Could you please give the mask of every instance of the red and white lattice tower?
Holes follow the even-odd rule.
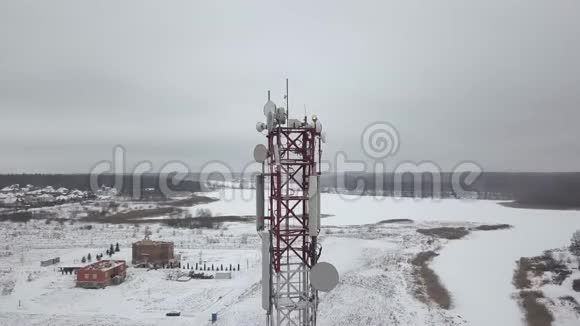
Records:
[[[316,325],[318,298],[318,292],[311,284],[310,270],[317,262],[320,249],[317,240],[320,224],[320,193],[319,186],[321,147],[324,136],[321,132],[321,124],[314,115],[310,121],[305,117],[301,120],[287,119],[287,108],[278,108],[269,98],[263,110],[268,123],[258,123],[257,130],[267,134],[267,147],[259,144],[253,153],[257,161],[263,162],[263,173],[257,176],[257,227],[262,239],[262,258],[263,262],[262,281],[263,290],[262,305],[267,312],[267,325]]]

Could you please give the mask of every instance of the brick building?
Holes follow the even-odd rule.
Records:
[[[133,243],[132,250],[132,264],[170,265],[175,263],[174,248],[173,242],[155,241],[146,239]]]
[[[126,276],[126,262],[123,260],[102,260],[86,266],[79,269],[77,273],[77,279],[76,286],[86,288],[102,288],[114,284],[118,284],[124,281]]]

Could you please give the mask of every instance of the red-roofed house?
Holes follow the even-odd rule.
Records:
[[[81,268],[78,272],[76,286],[86,288],[103,288],[109,285],[115,284],[119,284],[125,280],[127,266],[125,260],[102,260]]]

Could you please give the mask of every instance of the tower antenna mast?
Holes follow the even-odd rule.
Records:
[[[267,145],[258,144],[254,150],[254,159],[263,165],[262,173],[256,176],[256,227],[262,240],[262,307],[266,312],[267,326],[297,325],[302,326],[315,326],[317,321],[318,291],[330,291],[338,282],[338,273],[330,263],[318,263],[321,247],[317,240],[320,229],[320,170],[321,148],[324,138],[320,121],[315,115],[309,122],[306,116],[303,122],[296,119],[290,119],[288,115],[289,104],[288,79],[286,79],[286,108],[278,108],[269,98],[263,110],[267,123],[259,122],[256,126],[258,132],[266,135]]]
[[[286,102],[286,114],[287,118],[291,117],[289,115],[289,81],[287,77],[286,79],[286,96],[285,94]],[[288,124],[288,121],[287,122]]]

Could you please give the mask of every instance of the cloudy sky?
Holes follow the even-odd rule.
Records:
[[[575,0],[399,1],[157,1],[1,0],[0,9],[0,172],[86,172],[98,161],[110,159],[114,144],[125,146],[129,165],[148,159],[158,168],[165,162],[176,160],[187,162],[194,170],[209,160],[223,160],[235,167],[250,161],[253,147],[264,138],[254,130],[256,121],[263,119],[262,108],[269,88],[274,101],[281,105],[286,77],[290,79],[290,116],[318,114],[329,137],[325,153],[327,159],[342,150],[352,159],[366,159],[359,145],[364,127],[376,121],[388,121],[398,130],[401,140],[399,153],[388,162],[431,160],[448,170],[463,160],[475,161],[487,171],[580,171],[580,149],[578,123],[580,116],[580,2]]]

